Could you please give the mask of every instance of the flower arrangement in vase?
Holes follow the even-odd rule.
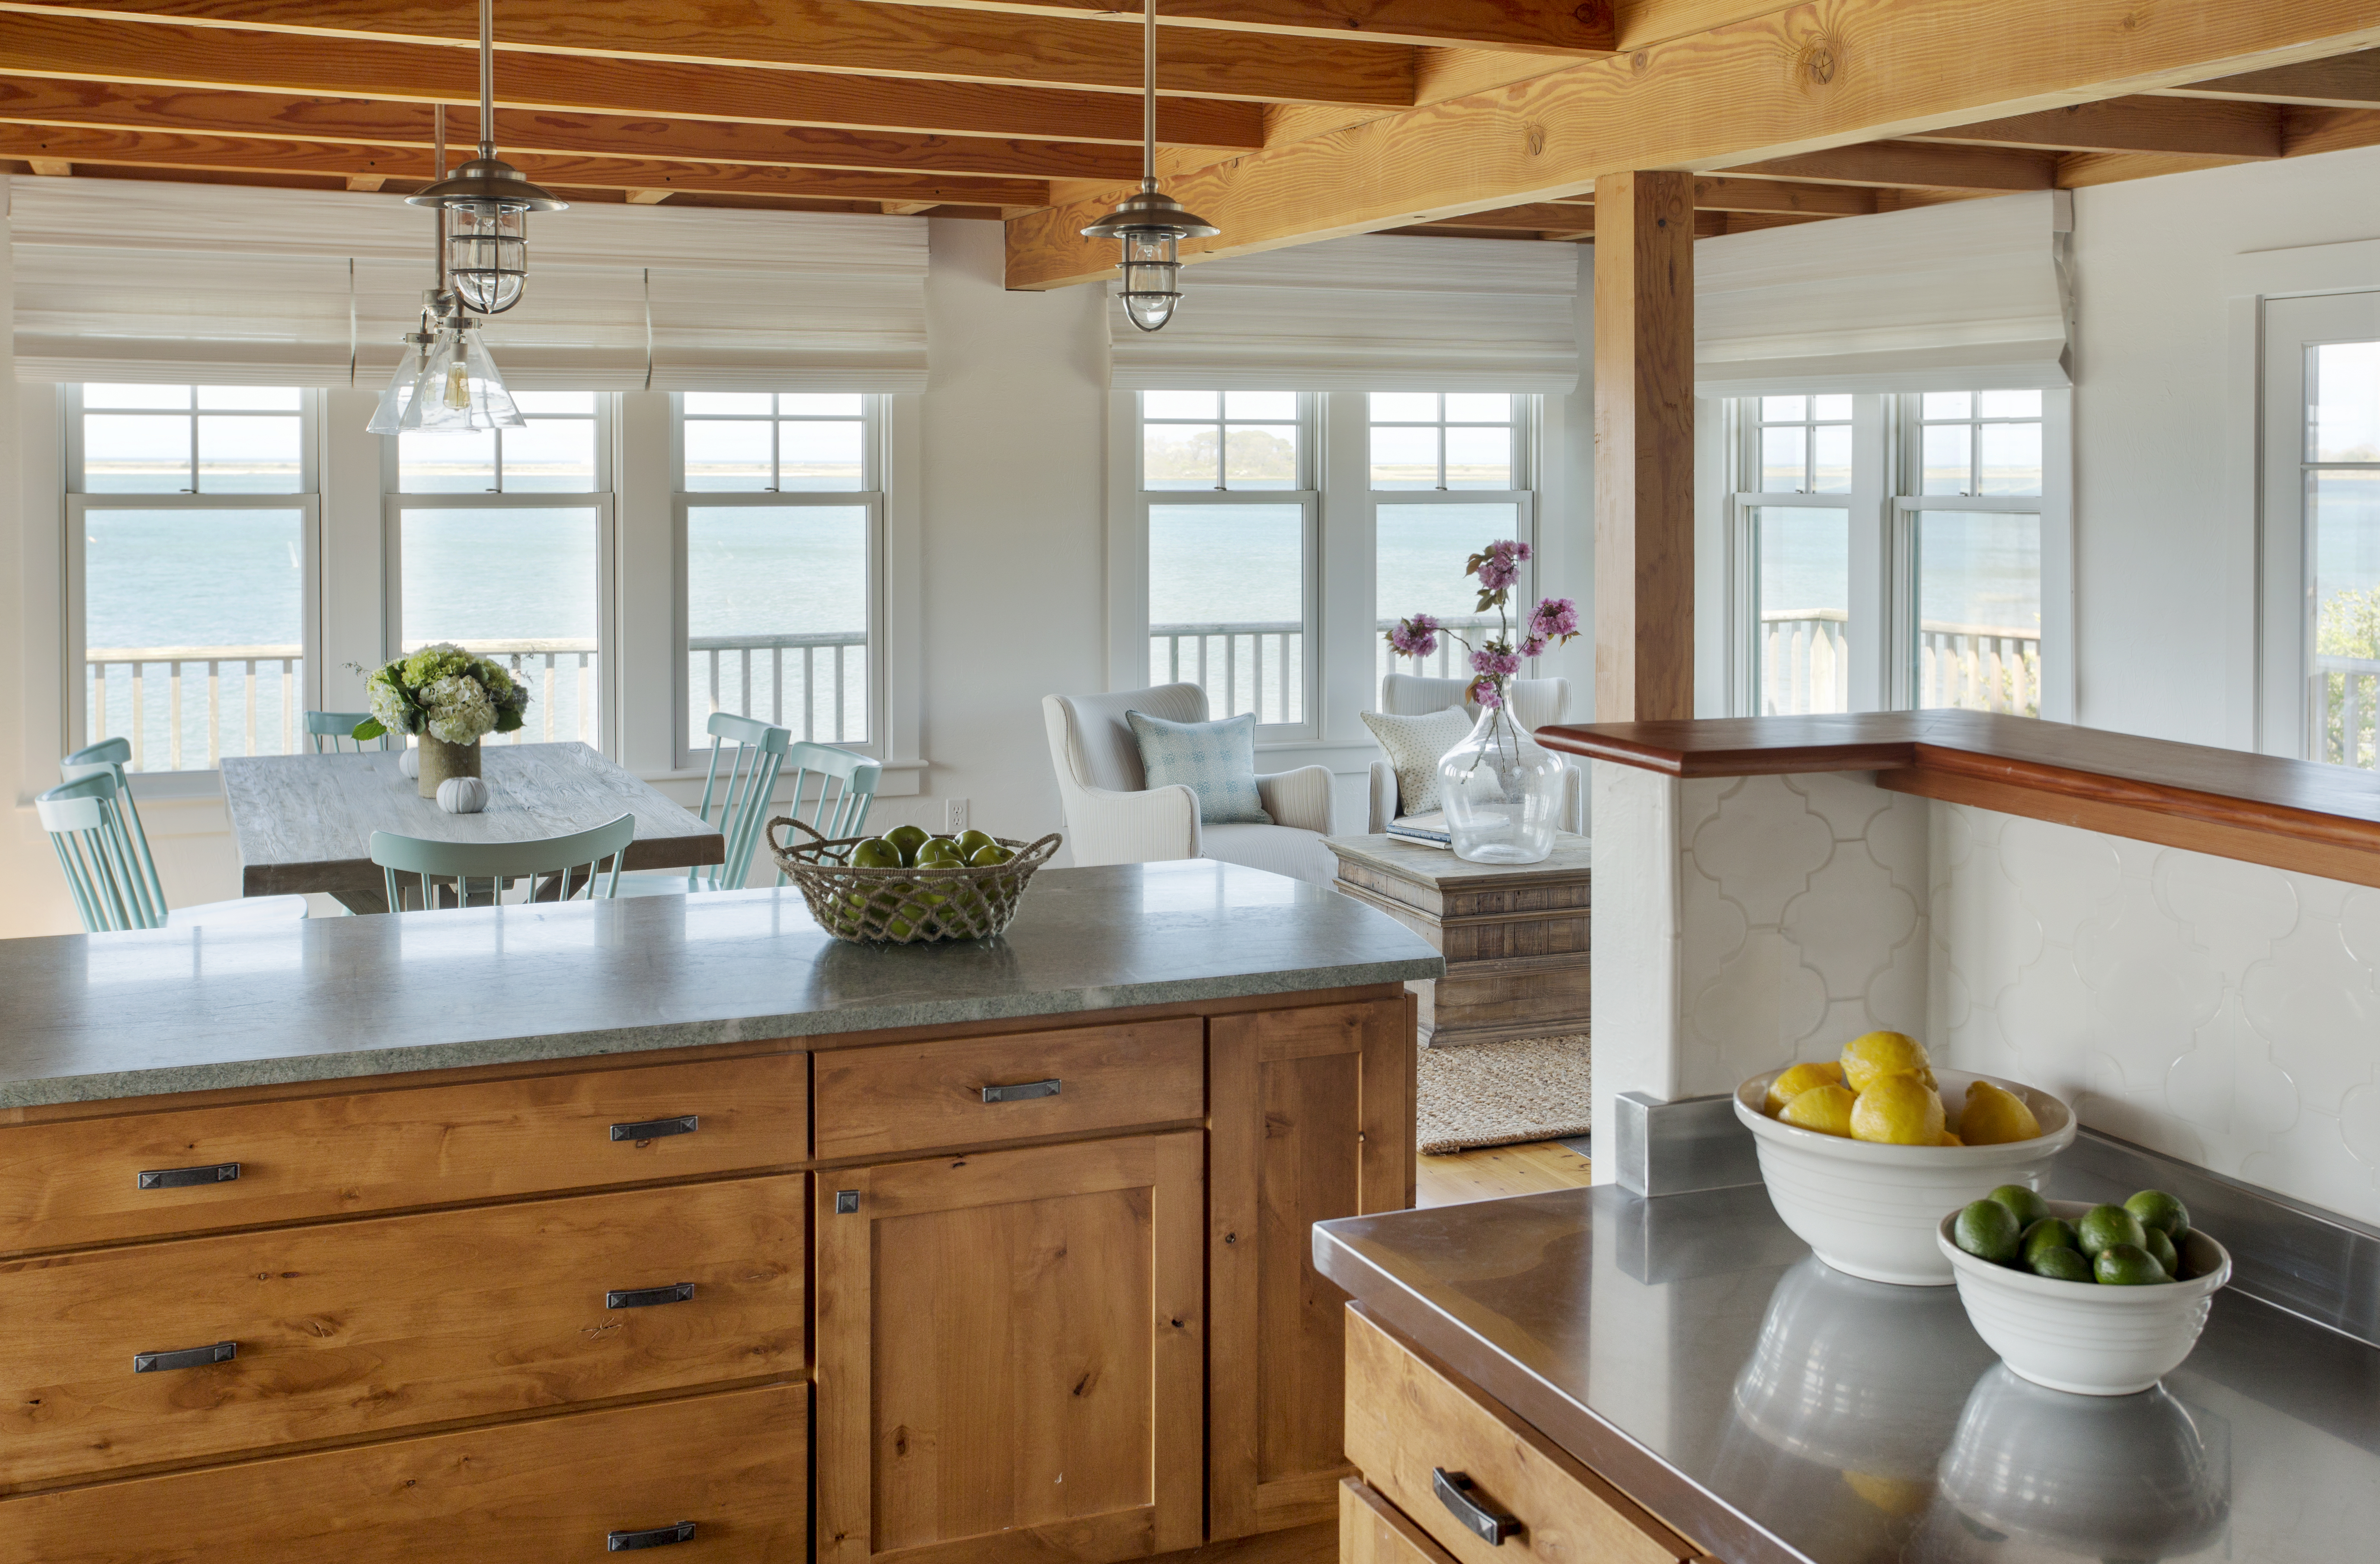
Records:
[[[1385,636],[1396,654],[1419,658],[1436,654],[1442,635],[1465,648],[1473,676],[1463,696],[1480,714],[1470,734],[1439,760],[1439,783],[1451,846],[1457,857],[1473,861],[1512,863],[1539,862],[1552,853],[1563,797],[1565,764],[1520,727],[1511,709],[1511,685],[1525,660],[1574,638],[1579,629],[1576,604],[1568,598],[1541,598],[1530,611],[1515,644],[1511,595],[1532,552],[1527,543],[1501,539],[1469,557],[1464,572],[1478,579],[1477,613],[1497,612],[1499,627],[1476,644],[1427,613],[1400,620]]]
[[[489,733],[520,729],[529,700],[528,689],[499,664],[453,643],[432,643],[370,672],[366,679],[371,715],[352,731],[358,740],[369,740],[391,733],[417,736],[420,750],[418,792],[424,798],[436,798],[440,783],[453,777],[481,776],[480,740]]]

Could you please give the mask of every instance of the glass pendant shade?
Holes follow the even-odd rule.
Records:
[[[1170,235],[1160,237],[1127,235],[1123,240],[1124,250],[1121,298],[1130,320],[1142,331],[1160,330],[1169,320],[1179,299],[1177,240]]]
[[[397,406],[394,433],[455,433],[525,427],[526,423],[475,330],[467,323],[452,320],[440,323],[425,348],[408,342],[408,351],[382,400],[383,409],[393,397]],[[382,433],[378,412],[370,428]]]
[[[448,271],[452,285],[470,309],[484,314],[503,312],[519,299],[527,278],[526,207],[497,202],[465,201],[446,207]]]
[[[404,350],[378,400],[366,432],[377,434],[399,434],[402,417],[427,364],[430,350],[437,338],[425,331],[407,335]]]

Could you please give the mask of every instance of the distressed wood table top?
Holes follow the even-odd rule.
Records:
[[[396,751],[224,758],[222,771],[227,808],[243,864],[243,896],[322,891],[360,911],[382,907],[382,874],[368,855],[373,830],[454,842],[492,843],[555,837],[587,829],[627,813],[636,815],[636,835],[623,864],[625,870],[673,869],[723,861],[724,841],[721,832],[587,745],[572,742],[484,745],[482,764],[491,797],[483,813],[452,815],[418,794],[416,783],[400,773]]]

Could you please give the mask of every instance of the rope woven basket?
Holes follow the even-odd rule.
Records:
[[[860,868],[847,862],[852,850],[868,837],[829,839],[803,821],[778,816],[768,823],[767,835],[773,860],[801,891],[817,923],[833,935],[855,943],[919,943],[987,938],[1002,933],[1013,918],[1031,875],[1054,854],[1062,838],[1054,832],[1030,843],[1006,838],[993,838],[1014,854],[1003,864],[955,868]],[[803,844],[778,841],[777,827],[794,825],[812,839]]]

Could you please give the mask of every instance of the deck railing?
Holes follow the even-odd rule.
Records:
[[[1261,725],[1303,722],[1303,625],[1297,621],[1151,625],[1149,629],[1150,679],[1156,683],[1192,682],[1207,690],[1210,715],[1217,718],[1253,712]]]
[[[2041,684],[2040,639],[2038,629],[1921,622],[1917,665],[1917,707],[1956,707],[2037,717],[2040,714]]]
[[[296,645],[101,647],[87,649],[87,743],[119,735],[131,739],[133,770],[214,768],[224,754],[291,753],[300,743],[302,647]],[[226,724],[241,746],[225,751]]]
[[[694,637],[689,639],[690,741],[698,748],[710,743],[702,729],[708,715],[723,711],[788,727],[802,740],[838,744],[868,741],[867,634],[863,631],[832,631],[756,636]]]
[[[2315,759],[2368,769],[2380,768],[2380,659],[2323,654],[2316,657],[2308,706],[2313,717],[2313,751]]]
[[[1763,613],[1759,664],[1759,712],[1765,715],[1848,712],[1849,659],[1845,636],[1848,615],[1843,609],[1771,610]]]

